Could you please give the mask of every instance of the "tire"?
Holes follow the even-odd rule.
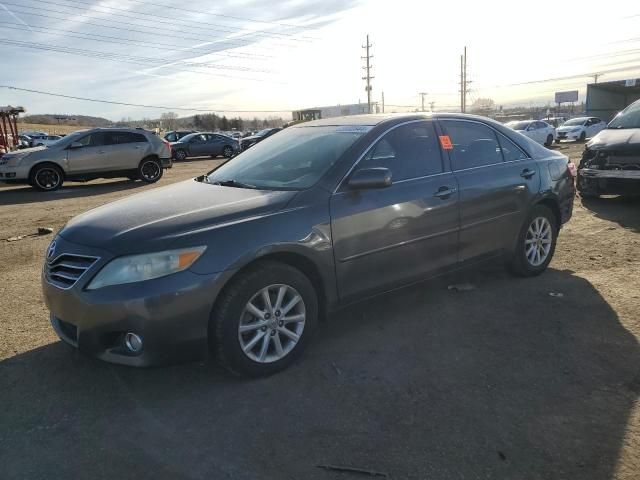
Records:
[[[553,257],[555,249],[559,227],[554,213],[547,207],[543,205],[537,205],[532,208],[519,233],[517,241],[513,255],[509,263],[509,269],[515,274],[519,276],[528,277],[539,275],[547,268]],[[536,226],[540,226],[540,232],[543,233],[547,231],[545,227],[548,227],[548,235],[540,236],[536,234]],[[542,256],[543,252],[546,252],[544,258],[537,258],[536,251]],[[541,241],[536,243],[538,236]],[[533,251],[528,249],[533,246]],[[549,243],[544,242],[549,239]],[[543,245],[548,245],[548,248]]]
[[[554,141],[554,139],[552,135],[548,135],[546,142],[544,145],[546,147],[551,147]]]
[[[181,149],[177,149],[175,153],[175,159],[179,161],[183,161],[187,158],[187,154],[185,150]]]
[[[36,165],[31,171],[29,177],[29,184],[38,191],[54,191],[59,189],[62,185],[64,181],[64,175],[62,170],[57,165],[49,163]]]
[[[582,143],[586,141],[586,132],[583,131],[580,136],[579,139],[580,142]]]
[[[272,261],[265,261],[257,264],[235,279],[223,290],[212,312],[209,327],[210,350],[216,355],[221,365],[234,375],[253,377],[269,376],[286,368],[299,357],[311,340],[317,323],[318,313],[318,298],[312,282],[298,269],[283,263]],[[286,306],[279,311],[277,301],[282,287],[286,290],[280,304]],[[271,306],[267,307],[262,295],[263,290],[268,290]],[[299,301],[291,306],[297,294]],[[249,312],[249,304],[256,308]],[[289,334],[282,333],[284,329],[289,330]],[[259,312],[260,317],[251,312]],[[245,331],[240,332],[241,325]],[[289,306],[288,312],[283,311]]]
[[[223,149],[223,156],[228,159],[232,157],[234,152],[234,151],[232,147],[227,145]]]
[[[137,174],[139,179],[146,183],[150,183],[149,184],[157,182],[163,175],[163,169],[161,164],[159,160],[155,158],[146,158],[141,161],[139,165]]]

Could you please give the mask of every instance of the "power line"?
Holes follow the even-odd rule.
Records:
[[[203,22],[178,19],[146,12],[138,12],[116,7],[101,5],[95,5],[89,2],[85,2],[81,0],[65,0],[65,1],[82,5],[90,6],[95,12],[102,13],[115,14],[111,11],[120,12],[125,12],[116,14],[121,17],[173,26],[183,26],[175,23],[178,22],[188,23],[186,26],[193,28],[193,23],[200,23],[211,27],[215,27],[216,31],[227,33],[236,34],[248,29],[230,27],[233,29],[228,29],[228,25],[215,24]],[[289,41],[307,41],[292,37],[296,34],[271,32],[260,30],[250,32],[254,35],[269,37]],[[32,2],[42,3],[46,5],[74,9],[78,9],[79,6],[47,0],[29,0]],[[153,17],[157,20],[149,20],[145,17]],[[12,3],[2,2],[11,5],[17,5]],[[139,15],[128,15],[127,13],[137,14]],[[27,6],[18,4],[18,6],[26,7]],[[143,18],[139,18],[141,14]],[[39,7],[39,9],[46,10]],[[293,38],[286,38],[288,36]]]
[[[110,25],[88,21],[83,21],[83,25],[89,25],[112,29],[121,30],[155,36],[175,38],[183,40],[194,40],[202,42],[208,42],[209,44],[224,45],[235,48],[245,47],[253,43],[248,40],[242,40],[240,43],[232,40],[224,40],[193,36],[189,35],[172,35],[163,30],[155,29],[151,26],[108,19],[104,19],[103,22],[109,22],[121,25],[127,25],[152,30],[148,31]],[[57,20],[68,21],[68,17],[60,17],[28,11],[15,10],[21,15],[34,16]],[[63,12],[47,9],[39,9],[68,16],[69,12]],[[279,44],[272,44],[272,46],[277,46],[288,49],[291,45]],[[76,14],[77,17],[93,19],[94,18],[86,15]],[[3,1],[2,3],[6,5],[17,5]],[[175,29],[169,31],[178,32]],[[21,9],[26,7],[19,6]]]
[[[261,20],[248,18],[216,13],[206,12],[208,15],[244,21],[248,21],[256,23],[260,23],[281,26],[289,28],[308,29],[312,28],[312,27],[297,25],[290,24],[278,22]],[[154,3],[152,2],[147,2],[139,0],[129,0],[130,2],[158,7],[171,8],[175,8],[175,5]]]
[[[162,59],[145,57],[136,57],[79,49],[73,49],[69,47],[65,47],[42,44],[9,40],[0,38],[0,44],[4,44],[21,48],[25,48],[48,51],[53,51],[80,56],[100,59],[137,65],[144,65],[154,67],[159,67],[166,66],[166,60]],[[257,81],[264,81],[263,79],[199,71],[195,70],[181,69],[180,72],[187,72],[237,79]],[[188,65],[198,67],[211,68],[222,67],[222,66],[210,64],[200,64],[193,62],[187,62]],[[182,61],[176,61],[173,63],[179,63]]]
[[[291,109],[275,110],[245,110],[209,109],[205,109],[184,107],[149,105],[107,100],[89,98],[55,93],[37,90],[23,88],[5,85],[0,85],[1,88],[39,94],[76,100],[92,102],[125,106],[129,106],[145,108],[169,110],[207,112],[207,113],[216,112],[239,113],[281,113],[291,111]]]
[[[35,33],[73,38],[77,38],[99,42],[124,45],[130,45],[159,50],[163,51],[190,52],[200,53],[204,55],[217,55],[231,58],[248,59],[252,59],[256,58],[260,59],[272,58],[271,56],[241,52],[229,53],[222,51],[213,51],[172,44],[158,43],[153,43],[120,37],[108,36],[96,34],[31,25],[27,27],[21,24],[6,22],[0,22],[0,28],[10,29]]]

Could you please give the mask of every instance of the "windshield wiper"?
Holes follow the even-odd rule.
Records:
[[[244,183],[231,179],[232,180],[227,180],[211,182],[212,184],[217,185],[231,187],[251,189],[258,189],[258,187],[254,185]]]

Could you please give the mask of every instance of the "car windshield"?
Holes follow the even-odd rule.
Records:
[[[520,121],[516,122],[508,122],[507,126],[515,130],[525,130],[531,123],[532,122],[523,121]]]
[[[255,136],[264,136],[268,134],[271,130],[272,129],[263,129],[255,134]]]
[[[585,123],[586,119],[582,118],[575,118],[577,119],[572,119],[565,122],[563,126],[581,126]]]
[[[308,188],[315,184],[322,176],[355,141],[364,135],[371,128],[362,126],[323,126],[319,127],[294,127],[288,128],[251,148],[205,177],[209,183],[223,183],[249,186],[262,189],[287,190],[299,190]]]
[[[190,140],[198,135],[200,135],[200,133],[192,133],[190,134],[185,135],[181,137],[180,136],[178,141],[183,142],[189,142]]]
[[[632,104],[625,109],[616,116],[609,124],[607,128],[614,129],[640,128],[640,101],[639,101]]]

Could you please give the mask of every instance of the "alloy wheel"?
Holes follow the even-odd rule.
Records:
[[[227,146],[223,148],[223,156],[226,158],[231,158],[233,154],[233,150],[231,147]]]
[[[159,166],[157,162],[153,161],[146,161],[142,166],[140,170],[145,179],[151,181],[155,180],[159,176],[161,167]]]
[[[241,348],[245,355],[252,360],[259,363],[270,363],[280,360],[290,353],[298,343],[305,328],[306,314],[304,301],[296,289],[286,284],[274,284],[263,288],[252,296],[242,312],[238,328],[238,337]]]
[[[551,225],[547,218],[543,217],[536,217],[529,226],[525,239],[525,255],[529,264],[535,267],[542,265],[547,259],[551,250],[553,230]]]
[[[55,169],[46,167],[40,169],[35,176],[35,181],[38,187],[44,190],[51,190],[57,188],[57,187],[61,181],[60,175]]]

